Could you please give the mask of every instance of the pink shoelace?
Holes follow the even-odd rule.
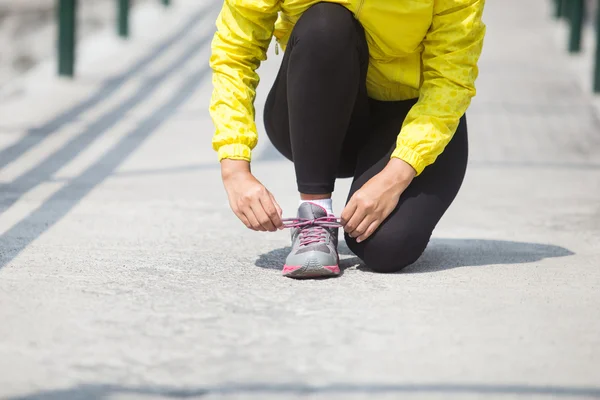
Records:
[[[301,228],[300,234],[300,245],[305,246],[321,242],[326,238],[327,232],[324,228],[338,228],[342,226],[340,219],[331,216],[314,219],[294,218],[283,219],[284,227],[287,228]]]

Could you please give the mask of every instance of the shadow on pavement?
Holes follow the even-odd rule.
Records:
[[[108,151],[101,158],[49,198],[39,207],[5,233],[0,236],[0,241],[3,245],[0,254],[0,270],[19,254],[25,248],[42,234],[59,221],[89,193],[112,174],[132,153],[190,98],[205,80],[209,73],[208,68],[201,68],[185,78],[183,82],[173,96],[155,110],[153,114],[143,120]],[[73,150],[73,156],[82,149],[78,148]],[[0,211],[3,205],[4,199],[0,204]]]
[[[168,100],[156,108],[153,113],[141,121],[95,163],[44,202],[41,206],[0,236],[0,241],[3,245],[0,254],[0,270],[32,242],[66,215],[84,197],[107,178],[152,134],[187,101],[206,80],[210,74],[209,66],[205,64],[184,78],[183,82]],[[213,34],[205,34],[196,38],[173,60],[154,75],[146,80],[133,95],[119,103],[89,124],[76,136],[47,158],[30,170],[13,181],[0,185],[0,214],[12,206],[26,193],[40,184],[51,180],[53,174],[72,160],[96,140],[106,134],[133,109],[149,97],[162,89],[162,85],[171,76],[177,73],[192,61],[199,51],[210,44]],[[110,82],[105,87],[85,101],[45,124],[32,140],[20,142],[0,153],[0,159],[17,157],[38,142],[38,138],[56,132],[59,128],[77,118],[79,114],[108,97],[123,83],[137,73],[144,69],[165,51],[188,34],[201,21],[201,15],[215,9],[217,3],[212,3],[192,16],[175,35],[168,39],[121,76]]]
[[[12,145],[0,151],[0,169],[12,162],[43,141],[46,137],[55,133],[65,126],[78,119],[80,115],[95,107],[115,94],[126,82],[144,71],[156,60],[176,44],[184,39],[201,21],[204,15],[217,5],[209,4],[193,14],[188,21],[183,23],[180,29],[154,48],[145,56],[122,73],[105,81],[100,88],[83,101],[68,109],[42,125],[29,130],[27,135]]]
[[[118,104],[91,123],[65,145],[31,169],[11,182],[4,184],[0,184],[0,191],[3,195],[0,199],[0,213],[5,211],[15,203],[26,193],[40,184],[46,181],[100,137],[106,134],[121,121],[137,106],[162,88],[162,84],[171,76],[179,72],[202,48],[210,43],[211,36],[207,35],[197,39],[173,62],[151,78],[147,79],[131,97]]]
[[[257,266],[261,268],[270,269],[281,270],[287,256],[291,250],[290,246],[282,248],[275,249],[267,253],[260,255],[255,264]],[[339,242],[338,251],[341,257],[339,266],[342,271],[363,262],[351,252],[344,242]],[[352,256],[350,258],[342,256]]]
[[[555,245],[495,240],[473,239],[452,239],[434,238],[430,242],[422,257],[414,264],[404,269],[401,273],[417,273],[441,271],[461,267],[470,267],[494,265],[527,264],[550,258],[564,257],[574,255],[570,250]],[[287,255],[290,251],[290,247],[273,250],[260,256],[255,265],[262,268],[273,269],[281,269]],[[339,246],[340,259],[340,268],[343,270],[358,264],[358,268],[363,271],[371,272],[358,257],[343,257],[354,255],[342,241]]]
[[[453,239],[433,238],[422,257],[412,265],[406,268],[403,273],[412,273],[440,271],[461,267],[472,267],[494,265],[526,264],[540,261],[544,259],[570,256],[575,254],[562,247],[548,244],[495,240],[473,239]]]
[[[159,396],[167,398],[180,399],[198,398],[215,395],[220,397],[230,395],[263,395],[267,396],[278,395],[293,395],[300,396],[325,394],[334,395],[351,395],[364,394],[371,395],[397,393],[416,394],[433,393],[451,395],[477,394],[482,395],[506,395],[523,397],[531,396],[600,398],[600,387],[543,386],[515,385],[439,384],[348,384],[337,384],[318,386],[313,386],[301,384],[256,384],[178,388],[165,386],[139,386],[99,385],[85,384],[62,390],[44,391],[19,397],[12,397],[7,400],[71,400],[75,399],[98,400],[109,399],[116,395],[128,395]]]

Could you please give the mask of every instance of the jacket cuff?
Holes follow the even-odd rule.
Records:
[[[232,144],[222,145],[218,150],[219,163],[222,159],[227,159],[244,160],[250,162],[251,160],[251,155],[252,151],[250,147],[244,144]]]
[[[422,156],[414,150],[406,146],[401,145],[396,147],[391,156],[393,158],[398,158],[406,162],[412,166],[415,170],[417,176],[421,174],[427,165]]]

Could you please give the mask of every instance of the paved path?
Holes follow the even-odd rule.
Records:
[[[570,69],[568,59],[555,39],[555,29],[546,0],[489,0],[486,19],[489,27],[477,99],[470,110],[471,164],[463,191],[436,231],[424,258],[404,273],[385,276],[371,273],[342,245],[344,276],[334,280],[299,282],[281,278],[278,270],[289,245],[287,233],[257,234],[245,230],[228,209],[210,142],[212,127],[207,110],[211,86],[207,62],[211,35],[219,1],[178,0],[169,14],[137,11],[135,40],[120,44],[108,34],[92,40],[81,55],[80,76],[74,83],[53,79],[50,69],[41,69],[0,97],[0,399],[152,399],[175,398],[230,399],[481,399],[600,398],[600,125],[589,98]],[[263,136],[253,169],[281,201],[287,215],[293,214],[296,201],[291,165],[276,155]],[[273,55],[262,68],[263,80],[257,105],[259,111],[280,59]],[[348,182],[338,184],[337,210],[341,208]]]

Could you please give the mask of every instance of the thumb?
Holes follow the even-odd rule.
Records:
[[[275,199],[272,193],[269,192],[269,195],[272,201],[275,206],[278,213],[281,218],[282,214],[283,213],[281,208]]]
[[[282,219],[282,215],[283,213],[281,208],[275,199],[273,195],[269,192],[269,195],[276,209],[279,216],[280,220]],[[281,230],[285,229],[284,228],[283,222],[281,222],[281,226],[277,227]]]
[[[345,225],[352,217],[357,208],[357,207],[354,196],[352,196],[350,200],[344,208],[340,216],[342,224]]]

